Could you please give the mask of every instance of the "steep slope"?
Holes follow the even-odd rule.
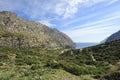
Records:
[[[0,46],[15,47],[19,47],[23,48],[28,47],[34,47],[51,48],[74,48],[75,46],[73,42],[68,36],[61,32],[56,29],[53,29],[49,28],[46,26],[42,24],[33,22],[32,21],[28,21],[18,17],[15,13],[10,12],[6,11],[2,11],[4,12],[0,12]]]
[[[117,32],[113,34],[109,37],[107,38],[106,42],[108,42],[120,39],[120,31]]]

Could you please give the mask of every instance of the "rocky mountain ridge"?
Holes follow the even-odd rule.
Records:
[[[109,37],[107,38],[106,42],[108,42],[120,39],[120,31],[117,32],[113,34]]]
[[[65,34],[61,32],[56,29],[52,29],[43,24],[30,21],[25,20],[21,18],[20,18],[14,13],[6,11],[2,11],[1,13],[0,11],[0,46],[14,47],[16,48],[20,47],[21,48],[34,47],[51,48],[74,48],[75,46],[72,40]]]

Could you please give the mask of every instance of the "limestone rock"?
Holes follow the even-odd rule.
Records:
[[[0,46],[14,47],[16,48],[20,47],[18,48],[36,47],[47,48],[45,49],[50,48],[55,49],[55,48],[59,49],[57,48],[74,48],[75,46],[75,45],[71,39],[65,34],[61,32],[56,29],[54,29],[47,27],[47,26],[40,23],[35,23],[37,22],[30,21],[20,18],[14,13],[6,11],[2,11],[1,13],[0,11]]]

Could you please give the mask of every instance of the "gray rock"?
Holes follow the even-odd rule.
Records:
[[[11,47],[20,48],[37,47],[46,48],[46,49],[50,48],[54,49],[63,48],[74,48],[75,46],[75,45],[71,39],[65,34],[61,32],[56,29],[54,29],[50,28],[45,25],[31,21],[25,20],[21,18],[20,18],[14,13],[6,11],[2,11],[4,12],[0,12],[0,46],[4,46]]]
[[[120,31],[117,32],[113,34],[109,37],[107,38],[106,42],[108,42],[120,39]]]

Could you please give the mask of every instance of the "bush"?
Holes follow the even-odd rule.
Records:
[[[60,68],[61,67],[61,63],[60,63],[55,60],[51,60],[47,61],[47,62],[45,66],[46,67],[50,67],[56,69]]]
[[[95,75],[100,75],[105,73],[105,69],[102,67],[95,68],[91,67],[89,67],[87,68],[89,72],[87,73]]]
[[[120,80],[120,72],[115,72],[110,74],[109,74],[103,77],[104,79],[109,80]]]
[[[42,66],[38,64],[35,64],[31,66],[31,70],[36,70],[42,68]]]
[[[88,74],[88,71],[85,67],[77,65],[77,64],[72,63],[70,64],[63,65],[63,69],[73,74],[77,75],[81,75]]]
[[[78,75],[92,74],[93,75],[101,75],[106,73],[104,72],[106,72],[104,67],[98,67],[96,68],[91,66],[91,67],[80,66],[74,63],[69,63],[65,64],[66,63],[62,64],[62,68],[67,71],[73,74]]]

